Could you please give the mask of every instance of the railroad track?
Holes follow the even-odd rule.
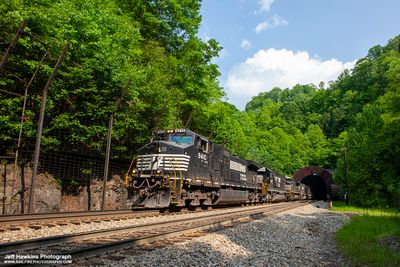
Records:
[[[133,247],[140,250],[140,246],[174,238],[180,236],[189,235],[201,231],[206,231],[216,229],[228,224],[251,221],[256,218],[277,213],[299,207],[308,203],[293,202],[271,205],[267,205],[252,207],[247,207],[239,210],[229,211],[224,211],[217,214],[212,214],[204,213],[202,217],[177,219],[164,222],[102,230],[58,236],[0,244],[0,259],[3,263],[4,256],[12,254],[32,254],[65,255],[70,257],[75,261],[85,259],[96,256]]]
[[[42,226],[63,225],[85,223],[93,221],[105,221],[125,219],[136,218],[146,216],[151,216],[158,215],[160,211],[148,211],[142,210],[132,211],[130,208],[125,210],[96,211],[80,212],[49,213],[35,214],[28,214],[6,215],[0,216],[0,229],[19,230],[20,227],[27,226],[35,229],[39,229]]]
[[[26,214],[4,215],[0,215],[0,232],[3,232],[7,230],[13,230],[11,231],[21,230],[22,227],[28,227],[34,229],[40,229],[45,226],[49,227],[53,227],[57,225],[62,226],[70,224],[78,225],[82,223],[86,223],[106,221],[115,221],[147,217],[170,214],[170,211],[166,210],[152,210],[138,209],[136,210],[128,209],[122,210],[95,211],[75,212],[46,213],[34,214]],[[197,212],[207,211],[207,209],[195,209],[195,210],[184,208],[176,213]],[[230,208],[231,206],[214,207],[214,209]]]

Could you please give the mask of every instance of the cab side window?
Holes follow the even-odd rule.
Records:
[[[208,142],[204,140],[201,139],[201,144],[200,149],[204,151],[204,152],[208,152]]]
[[[213,144],[212,143],[208,143],[208,151],[211,152],[213,151]]]
[[[208,152],[208,143],[207,141],[202,139],[198,137],[196,139],[199,150],[206,152]]]

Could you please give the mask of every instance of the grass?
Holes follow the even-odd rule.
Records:
[[[336,235],[340,250],[346,255],[354,266],[400,266],[400,217],[399,213],[393,210],[385,209],[367,209],[351,206],[345,206],[344,203],[335,203],[332,210],[344,212],[355,212],[361,215],[352,217],[350,223],[341,228]],[[398,243],[393,247],[389,247],[389,243],[384,241],[388,239]]]
[[[365,208],[353,206],[349,205],[350,206],[346,206],[344,201],[334,201],[333,206],[331,210],[333,211],[346,212],[357,213],[360,215],[381,216],[400,216],[399,212],[393,209],[370,208]]]

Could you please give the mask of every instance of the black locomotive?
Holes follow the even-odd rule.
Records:
[[[151,208],[184,207],[209,206],[224,204],[245,203],[257,203],[301,199],[305,197],[305,186],[294,184],[286,177],[255,162],[241,159],[232,154],[220,145],[212,142],[206,138],[187,129],[174,129],[176,130],[160,131],[152,137],[152,141],[138,150],[139,154],[132,162],[125,177],[128,190],[129,197],[134,207],[141,206]]]

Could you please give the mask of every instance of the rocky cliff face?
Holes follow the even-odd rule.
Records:
[[[21,211],[27,212],[31,182],[32,172],[31,168],[27,167],[18,170],[18,176],[13,164],[12,165],[3,166],[1,176],[0,200],[1,212],[3,214],[17,214],[23,212]],[[34,194],[34,213],[47,212],[56,212],[60,210],[61,196],[61,186],[49,173],[41,173],[36,178]],[[6,167],[6,172],[3,171]],[[4,173],[7,175],[4,177]]]
[[[76,187],[74,191],[63,189],[58,181],[50,173],[40,173],[36,179],[34,201],[34,212],[37,213],[67,211],[100,210],[102,201],[103,182],[98,180],[91,181],[90,186],[81,185]],[[18,170],[18,176],[13,165],[2,165],[0,168],[0,214],[16,214],[24,212],[26,213],[28,209],[28,205],[31,181],[32,171],[30,167],[26,167]],[[106,198],[105,209],[127,209],[127,191],[122,179],[118,176],[114,176],[111,180],[107,182]]]
[[[93,180],[88,188],[87,185],[80,188],[78,192],[74,194],[68,193],[63,194],[62,199],[61,211],[68,211],[91,210],[101,210],[103,187],[103,182],[98,180]],[[127,191],[124,183],[119,176],[115,175],[111,180],[107,182],[106,194],[106,198],[105,209],[109,210],[120,209],[124,209],[129,208],[127,205]]]

